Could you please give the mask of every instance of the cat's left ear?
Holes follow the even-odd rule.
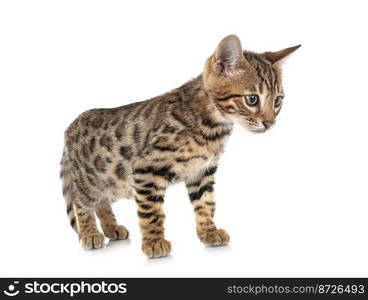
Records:
[[[275,52],[266,52],[262,54],[265,58],[273,64],[273,65],[278,64],[278,65],[283,63],[287,58],[288,57],[302,45],[296,45],[298,46],[291,47]]]
[[[215,70],[219,73],[226,75],[232,75],[238,69],[240,62],[244,59],[242,51],[242,47],[239,38],[235,35],[229,35],[222,40],[217,47],[213,56],[213,65]]]

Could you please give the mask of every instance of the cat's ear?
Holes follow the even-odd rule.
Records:
[[[291,47],[275,52],[267,52],[263,53],[263,55],[267,60],[271,62],[271,64],[279,64],[283,63],[286,59],[288,57],[296,50],[300,47],[302,46],[300,45],[296,45],[298,46]]]
[[[215,70],[220,73],[227,74],[232,74],[238,68],[240,61],[244,60],[241,43],[239,39],[236,35],[229,35],[222,40],[217,47],[214,54],[213,59],[213,65]]]

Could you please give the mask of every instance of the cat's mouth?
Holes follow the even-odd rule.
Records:
[[[248,121],[250,120],[247,120],[243,121],[239,121],[240,125],[251,132],[256,133],[264,133],[267,129],[262,123],[253,121],[254,120]]]
[[[267,129],[265,128],[255,127],[257,128],[251,127],[246,128],[253,133],[256,133],[257,134],[266,132]]]

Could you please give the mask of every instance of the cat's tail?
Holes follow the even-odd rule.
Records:
[[[63,151],[62,159],[60,165],[61,163],[60,177],[62,181],[62,189],[67,209],[67,213],[70,223],[70,224],[74,230],[78,233],[74,208],[73,201],[73,182],[72,165],[69,158],[67,148],[66,150],[66,146]]]

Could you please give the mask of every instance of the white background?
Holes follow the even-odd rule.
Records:
[[[368,276],[367,201],[367,60],[368,46],[366,32],[368,25],[365,1],[244,1],[62,1],[0,1],[0,125],[1,131],[0,276],[261,276]],[[111,243],[101,250],[88,252],[80,248],[77,237],[68,224],[58,176],[64,131],[78,114],[90,108],[118,106],[158,95],[180,85],[200,73],[205,60],[223,37],[232,33],[239,35],[244,48],[256,51],[276,50],[302,43],[302,47],[285,63],[284,71],[285,104],[274,129],[262,135],[254,135],[238,127],[230,139],[217,175],[216,196],[218,207],[216,217],[217,225],[226,229],[232,237],[228,247],[206,248],[196,238],[194,216],[183,184],[169,188],[165,204],[167,237],[173,244],[172,256],[148,261],[140,250],[140,238],[134,201],[123,200],[114,205],[119,221],[130,229],[131,240]]]

